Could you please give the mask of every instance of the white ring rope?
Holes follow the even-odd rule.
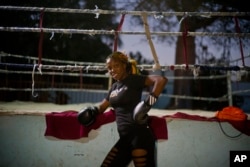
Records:
[[[194,100],[211,101],[228,101],[227,96],[228,95],[225,95],[221,97],[216,98],[200,97],[191,96],[181,95],[163,94],[160,96],[164,96],[172,98],[176,98],[185,99]],[[66,91],[77,92],[81,91],[86,92],[103,92],[103,93],[107,92],[106,90],[102,90],[88,89],[83,89],[76,88],[72,89],[68,88],[36,88],[36,91],[41,91],[39,92],[46,91]],[[0,90],[9,91],[31,91],[34,89],[28,88],[12,88],[0,87]],[[233,91],[232,94],[245,93],[246,93],[250,92],[250,88],[249,90],[243,90]]]
[[[101,90],[97,89],[99,90],[93,89],[87,89],[81,88],[83,89],[75,88],[36,88],[36,91],[42,91],[40,92],[44,91],[42,92],[49,91],[64,91],[77,92],[81,91],[88,92],[92,92],[90,93],[96,92],[100,93],[101,92],[105,93],[108,91],[104,90]],[[14,88],[0,87],[0,90],[11,91],[32,91],[32,88]]]
[[[34,71],[35,67],[37,67],[39,71],[40,75],[43,69],[62,70],[61,71],[67,70],[72,71],[78,71],[84,69],[91,70],[89,69],[98,70],[106,70],[105,64],[103,63],[97,65],[99,66],[95,66],[95,63],[89,63],[92,65],[82,66],[75,66],[77,65],[72,66],[68,65],[64,66],[46,65],[32,65],[33,69],[32,74],[32,88],[26,88],[22,89],[14,88],[8,88],[4,87],[0,88],[0,90],[15,91],[32,91],[32,96],[38,96],[36,95],[38,94],[34,95],[34,75],[38,73]],[[227,101],[227,99],[228,94],[218,98],[196,97],[183,95],[175,95],[165,94],[163,95],[172,98],[177,98],[188,99],[199,100],[220,101]],[[78,75],[94,77],[94,75],[97,77],[107,77],[107,75],[97,75],[78,73],[68,73],[50,72],[43,72],[43,75],[55,75],[76,76],[80,76]],[[187,77],[172,77],[170,76],[167,78],[172,79],[216,79],[223,78],[227,77],[224,75],[220,75],[222,76],[209,76]],[[89,91],[88,89],[84,90],[85,89],[81,89],[57,88],[36,88],[36,91],[85,91]],[[186,70],[186,65],[182,64],[184,65],[178,65],[164,66],[160,67],[165,70],[174,70],[179,69]],[[28,71],[16,71],[0,70],[1,73],[12,73],[25,74],[29,74],[32,72]],[[141,65],[143,66],[138,66],[138,68],[142,68],[144,70],[148,69],[152,69],[152,65]],[[234,94],[250,92],[250,90],[238,90],[231,93]],[[26,57],[18,55],[4,54],[2,55],[7,56],[11,56],[21,58],[26,58]],[[191,65],[190,64],[189,69],[195,69],[197,65]],[[23,67],[22,64],[18,64],[17,63],[18,67]],[[52,59],[47,59],[45,60],[52,61],[53,63]],[[61,61],[64,63],[69,63],[66,61]],[[210,65],[210,67],[215,67],[214,65]],[[33,56],[28,58],[33,59]],[[241,70],[245,69],[242,66]],[[11,66],[16,64],[9,64]],[[72,62],[70,63],[74,63],[76,62]],[[4,65],[8,65],[8,64],[4,64]],[[97,90],[92,90],[95,91]]]
[[[70,61],[68,60],[50,59],[46,58],[42,58],[42,61],[45,62],[51,62],[55,63],[56,61],[56,63],[71,64],[86,65],[90,65],[105,66],[105,63],[88,62]],[[12,54],[1,52],[0,53],[0,57],[13,57],[25,59],[30,60],[38,60],[38,57],[27,56],[21,55]]]
[[[88,77],[105,78],[109,78],[109,75],[105,74],[96,74],[76,73],[72,73],[52,72],[44,72],[41,74],[46,75],[51,75],[68,76],[79,76]],[[206,79],[220,79],[225,78],[228,76],[226,75],[212,75],[210,76],[206,76],[192,77],[184,76],[178,77],[168,76],[167,78],[170,80],[178,80],[193,79],[197,79],[201,80]],[[0,73],[21,74],[30,74],[33,72],[29,71],[17,71],[1,70],[0,68]],[[35,72],[33,73],[37,74],[40,72]]]
[[[165,94],[163,95],[172,98],[191,99],[195,100],[199,100],[220,101],[225,101],[229,100],[227,98],[228,95],[225,95],[221,97],[217,98],[198,97],[182,95],[177,95]],[[22,89],[14,88],[8,88],[4,87],[0,88],[0,90],[17,91],[32,91],[32,94],[35,98],[37,95],[38,94],[34,95],[34,76],[35,72],[34,70],[36,66],[37,65],[32,66],[34,67],[32,73],[32,87],[31,89],[27,88]],[[56,75],[75,76],[81,76],[79,75],[93,77],[109,77],[106,75],[95,75],[97,74],[92,75],[76,73],[67,73],[65,74],[53,72],[43,72],[44,75]],[[215,79],[226,78],[226,75],[220,75],[216,76],[210,76],[190,77],[172,77],[170,76],[167,78],[172,79]],[[73,91],[82,90],[84,89],[79,89],[73,88],[75,89],[65,88],[39,88],[35,90],[38,91]],[[32,72],[28,71],[16,71],[0,70],[0,73],[12,73],[25,74],[29,74]],[[250,92],[250,90],[239,90],[237,91],[233,91],[232,94],[234,94],[245,93]],[[45,66],[39,66],[42,67],[47,67]],[[89,65],[88,68],[90,67]],[[40,73],[41,75],[41,70]]]
[[[53,28],[42,28],[22,27],[2,27],[1,25],[0,30],[0,31],[13,32],[35,32],[39,33],[42,31],[45,33],[53,33],[68,34],[72,35],[73,34],[79,34],[98,35],[116,35],[118,32],[118,34],[131,35],[145,35],[146,33],[142,31],[125,31],[105,30],[93,30],[73,29]],[[250,37],[250,33],[234,33],[214,32],[187,32],[187,36],[209,36],[218,37],[222,36],[229,37]],[[151,35],[164,36],[182,36],[183,34],[183,32],[151,32]]]
[[[62,60],[48,59],[44,58],[43,61],[51,62],[55,63],[73,64],[71,65],[42,65],[41,63],[38,69],[41,73],[43,68],[44,69],[51,70],[55,70],[66,71],[64,70],[73,71],[79,71],[83,70],[90,71],[88,70],[101,71],[106,71],[106,64],[104,63],[84,62],[68,61]],[[219,66],[221,67],[211,64],[209,65],[189,65],[188,71],[189,70],[193,70],[194,77],[199,77],[199,72],[203,70],[209,70],[240,71],[250,71],[250,68],[246,66]],[[160,66],[160,69],[163,71],[184,70],[187,70],[185,64],[180,65],[177,64],[175,65]],[[17,55],[0,52],[0,58],[3,57],[14,57],[21,58],[29,60],[33,60],[34,61],[39,59],[36,57]],[[6,67],[10,66],[10,67],[31,68],[31,65],[33,68],[33,65],[29,64],[21,64],[5,63],[1,63],[0,61],[0,66]],[[149,71],[153,71],[155,66],[146,64],[141,64],[143,65],[137,65],[137,68],[142,71],[145,70]],[[35,62],[32,64],[36,64]]]
[[[82,13],[89,14],[123,14],[136,15],[140,16],[141,14],[146,12],[148,14],[146,15],[151,15],[156,16],[154,15],[169,16],[182,16],[186,15],[191,16],[210,17],[217,16],[249,16],[250,14],[250,12],[173,12],[153,11],[136,11],[116,10],[104,10],[96,8],[97,9],[78,9],[60,8],[56,8],[36,7],[30,7],[12,6],[0,6],[0,9],[3,10],[12,10],[25,11],[38,12],[45,11],[43,12],[62,13],[77,13],[84,14]]]
[[[88,70],[101,71],[105,71],[107,70],[105,64],[104,66],[98,65],[97,66],[93,65],[94,66],[89,65],[85,66],[69,65],[44,65],[40,64],[39,69],[40,73],[42,69],[50,70],[69,71],[78,71],[83,70],[90,71]],[[188,70],[193,70],[197,68],[197,67],[204,68],[204,70],[225,71],[249,71],[250,69],[249,67],[237,66],[220,66],[222,67],[211,65],[204,66],[202,65],[188,65]],[[180,64],[182,65],[175,64],[177,65],[161,66],[160,66],[162,71],[185,70],[187,70],[186,68],[186,64]],[[0,63],[0,66],[11,67],[18,67],[29,68],[34,65],[28,64],[22,64],[4,63]],[[137,65],[137,67],[139,70],[143,70],[154,71],[154,65]]]
[[[66,73],[60,72],[44,72],[41,74],[46,75],[50,75],[65,76],[79,76],[88,77],[103,78],[109,78],[109,75],[103,74],[91,74],[81,73],[83,74],[79,73],[72,73],[68,72]],[[1,70],[0,68],[0,73],[11,74],[29,74],[34,73],[30,71],[17,71]],[[38,74],[41,72],[34,72],[35,73],[33,74]]]
[[[43,58],[42,61],[45,62],[61,63],[65,64],[84,65],[92,65],[105,66],[105,63],[89,62],[85,62],[73,61],[65,60],[53,59]],[[1,57],[14,57],[18,58],[27,59],[28,61],[32,60],[35,61],[33,60],[38,60],[38,57],[27,56],[21,55],[12,54],[3,52],[0,51],[0,59],[1,61]],[[241,60],[241,58],[237,58],[239,59],[232,60],[230,61],[231,63],[236,62]],[[245,58],[250,58],[250,55],[246,56],[243,57]]]

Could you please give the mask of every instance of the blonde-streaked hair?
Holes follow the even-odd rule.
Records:
[[[126,66],[126,71],[130,74],[140,74],[140,73],[137,67],[137,63],[136,60],[130,58],[124,53],[119,51],[115,51],[117,52],[114,52],[107,57],[107,59],[111,59],[117,61],[118,61],[125,64]]]

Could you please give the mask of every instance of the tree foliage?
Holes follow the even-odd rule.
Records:
[[[227,1],[221,0],[163,0],[160,1],[156,0],[136,0],[134,1],[126,0],[121,2],[123,4],[121,8],[126,9],[144,11],[158,11],[158,15],[161,16],[161,12],[186,12],[186,15],[182,16],[170,16],[158,17],[159,19],[151,18],[151,22],[150,26],[153,31],[159,31],[174,32],[172,31],[185,32],[184,26],[191,32],[219,32],[234,33],[239,32],[236,28],[236,20],[240,21],[239,22],[240,31],[248,34],[250,30],[250,18],[248,15],[240,17],[224,16],[209,17],[199,16],[191,16],[188,12],[248,12],[247,1],[239,0],[231,0]],[[231,53],[232,49],[239,49],[239,39],[234,37],[213,37],[209,36],[203,37],[196,36],[194,37],[186,37],[186,45],[184,44],[182,35],[178,37],[160,36],[156,38],[162,42],[166,42],[170,44],[176,43],[175,64],[193,64],[197,63],[204,64],[217,64],[218,62],[222,65],[229,65],[232,55]],[[216,85],[214,91],[210,91],[209,82],[204,82],[194,83],[190,80],[174,80],[174,95],[196,95],[208,97],[216,97],[223,96],[226,91],[226,85],[224,81],[217,81],[211,85]],[[171,105],[182,108],[189,108],[198,103],[196,101],[180,100],[177,105],[173,103],[177,102],[172,98]],[[192,76],[192,71],[175,71],[175,76]],[[135,16],[133,22],[135,25],[142,24],[142,21],[140,17]],[[244,47],[250,44],[249,38],[245,37],[241,38]],[[185,48],[187,52],[187,60],[185,60],[183,54]],[[198,91],[197,87],[202,85],[204,91]],[[213,104],[213,106],[222,107],[217,104]],[[212,50],[216,49],[216,53],[210,51]],[[216,90],[216,86],[221,88],[217,89]],[[210,75],[207,72],[205,75]]]
[[[71,34],[67,35],[63,34],[56,34],[43,33],[43,57],[48,58],[64,60],[84,61],[93,62],[103,62],[106,57],[112,50],[113,40],[113,36],[78,34]],[[38,28],[40,26],[41,16],[43,13],[42,27],[47,28],[81,29],[105,29],[108,30],[117,28],[117,23],[112,15],[101,15],[96,19],[94,14],[61,13],[39,12],[0,10],[1,26],[24,27]],[[37,57],[38,55],[38,44],[41,33],[25,32],[0,32],[1,37],[0,44],[0,50],[8,53],[25,55]],[[12,1],[1,1],[0,5],[7,5],[29,7],[67,8],[72,9],[82,9],[80,8],[95,9],[97,7],[108,10],[110,9],[114,9],[114,5],[112,0],[107,0],[103,1],[97,0],[89,0],[85,1],[81,0],[73,0],[69,1],[65,0],[57,1],[51,1],[47,0],[41,1],[23,1],[16,0]]]
[[[162,1],[154,0],[137,0],[133,1],[129,0],[123,0],[125,1],[116,0],[122,5],[119,5],[121,9],[131,10],[148,11],[159,11],[159,15],[161,15],[161,12],[222,12],[248,12],[247,5],[247,1],[241,0],[231,0],[227,1],[221,0],[189,0],[191,1],[183,0],[160,0]],[[195,32],[195,31],[206,32],[236,32],[234,18],[232,17],[213,17],[193,16],[188,14],[186,18],[187,18],[187,23],[188,31]],[[183,26],[180,21],[183,19],[183,16],[177,16],[173,15],[171,16],[161,17],[161,19],[151,18],[155,21],[149,24],[153,31],[167,31],[165,32],[181,31]],[[196,41],[200,39],[205,38],[204,40],[208,41],[209,45],[217,46],[217,49],[222,49],[220,50],[231,48],[231,46],[237,46],[238,39],[230,37],[221,38],[215,37],[200,37],[196,36]],[[243,16],[238,18],[240,25],[241,32],[248,33],[250,32],[250,16]],[[158,36],[157,39],[163,42],[174,43],[176,42],[176,38],[172,36]],[[134,21],[132,22],[134,25],[143,24],[140,17],[134,16]],[[246,47],[250,42],[248,38],[242,38]]]

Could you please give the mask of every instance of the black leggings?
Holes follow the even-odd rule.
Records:
[[[138,132],[132,133],[135,135],[122,136],[112,148],[107,155],[102,164],[101,167],[127,167],[131,161],[132,160],[133,160],[135,167],[155,167],[156,165],[156,155],[155,138],[149,128],[142,128],[138,130],[136,131]]]

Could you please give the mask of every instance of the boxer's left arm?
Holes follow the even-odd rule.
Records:
[[[163,90],[167,82],[167,78],[162,76],[152,75],[148,75],[145,81],[145,85],[148,86],[152,86],[152,88],[151,93],[147,96],[145,100],[141,101],[135,108],[134,110],[133,117],[136,123],[141,124],[145,123],[147,119],[147,114],[151,108],[155,103],[156,102],[158,97]]]

